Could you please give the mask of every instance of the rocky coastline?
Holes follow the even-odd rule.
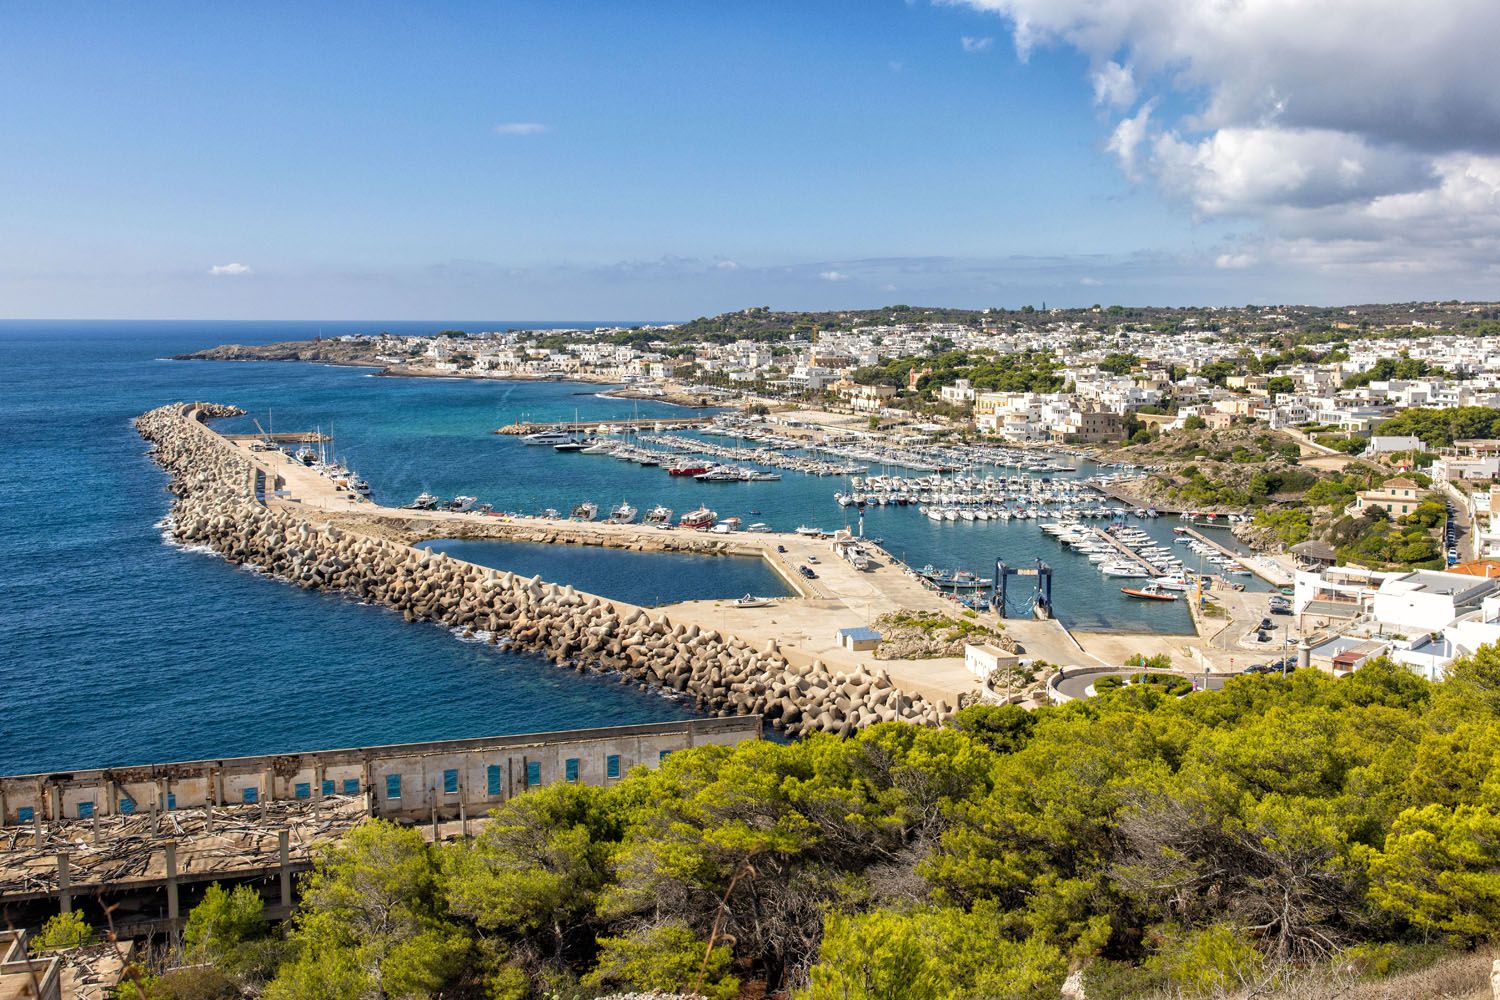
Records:
[[[240,414],[237,408],[207,403],[177,403],[151,410],[136,420],[137,431],[154,446],[153,457],[170,475],[173,504],[169,531],[180,542],[208,546],[232,563],[249,565],[304,588],[337,591],[400,611],[408,622],[432,621],[534,653],[577,670],[609,672],[643,687],[675,692],[711,715],[761,714],[772,726],[794,737],[818,730],[847,735],[876,722],[900,719],[937,725],[951,713],[950,707],[898,689],[884,671],[832,672],[820,661],[794,665],[772,639],[759,649],[714,630],[674,623],[667,616],[542,581],[470,564],[393,540],[348,530],[329,520],[319,524],[291,510],[271,510],[257,500],[257,467],[201,421]]]

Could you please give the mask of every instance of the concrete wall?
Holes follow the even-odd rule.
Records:
[[[366,795],[372,815],[423,819],[483,811],[526,789],[533,764],[540,784],[569,780],[592,785],[609,785],[637,765],[656,766],[664,753],[704,744],[733,745],[762,735],[759,715],[654,724],[312,752],[0,777],[0,826],[25,824],[23,809],[32,809],[31,821],[77,820],[88,802],[100,817],[120,812],[306,798],[320,799],[329,781],[334,795]],[[618,756],[619,777],[608,776],[610,757]],[[399,776],[399,795],[392,796],[391,776]],[[568,761],[576,761],[576,777],[568,778]],[[451,771],[456,787],[447,783]]]

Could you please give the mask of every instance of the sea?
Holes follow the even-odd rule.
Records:
[[[167,481],[131,424],[140,412],[177,400],[238,404],[248,415],[219,423],[224,430],[319,430],[332,435],[331,451],[370,482],[376,501],[401,505],[421,493],[473,495],[501,510],[534,512],[592,501],[605,511],[624,500],[645,511],[661,503],[681,513],[704,503],[721,514],[782,529],[861,527],[832,497],[846,483],[784,470],[780,482],[706,484],[600,455],[561,454],[492,432],[513,420],[622,420],[685,415],[670,404],[600,396],[601,387],[571,383],[377,377],[370,369],[285,362],[172,361],[171,356],[225,343],[249,344],[385,330],[395,333],[565,325],[505,322],[0,322],[0,773],[9,774],[665,721],[691,716],[689,705],[612,680],[560,669],[537,657],[463,639],[442,625],[405,623],[396,613],[335,594],[304,591],[166,539]],[[1077,629],[1191,633],[1185,607],[1125,599],[1117,585],[1028,522],[931,522],[911,507],[867,510],[862,529],[911,565],[970,569],[990,577],[997,559],[1023,566],[1042,558],[1054,567],[1054,606],[1062,621]],[[483,542],[433,542],[453,555],[640,604],[786,593],[780,578],[755,560]],[[1141,523],[1151,533],[1170,539],[1174,518]]]

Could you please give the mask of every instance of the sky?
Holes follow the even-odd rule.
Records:
[[[903,303],[960,306],[1308,303],[1500,298],[1500,88],[1492,81],[1500,2],[1476,0],[810,0],[388,4],[17,3],[0,6],[0,310],[7,318],[683,319],[751,306],[815,310]]]

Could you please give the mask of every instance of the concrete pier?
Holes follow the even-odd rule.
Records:
[[[870,625],[880,614],[908,609],[956,616],[964,610],[942,594],[927,587],[894,555],[864,543],[876,553],[872,570],[860,571],[833,553],[833,534],[815,538],[794,533],[717,533],[677,528],[664,530],[638,523],[626,525],[510,515],[408,510],[383,506],[339,488],[330,480],[282,453],[249,451],[249,440],[229,442],[277,489],[264,497],[269,509],[324,516],[340,528],[409,545],[426,540],[450,538],[600,546],[638,551],[747,556],[762,559],[796,595],[759,609],[739,609],[727,600],[692,601],[662,606],[672,621],[720,631],[759,649],[774,639],[789,662],[802,666],[819,660],[835,671],[884,670],[900,688],[955,705],[963,694],[977,690],[977,680],[958,658],[935,660],[876,660],[871,653],[846,650],[838,642],[839,629]],[[1003,626],[1025,646],[1025,654],[1055,662],[1070,662],[1078,653],[1059,622],[1009,622]],[[809,581],[797,569],[811,564],[818,577]],[[615,606],[635,610],[632,606],[616,600]]]
[[[1272,585],[1278,587],[1290,586],[1293,582],[1289,575],[1280,569],[1266,566],[1261,558],[1236,552],[1190,527],[1185,527],[1180,530],[1184,535],[1209,546]]]

